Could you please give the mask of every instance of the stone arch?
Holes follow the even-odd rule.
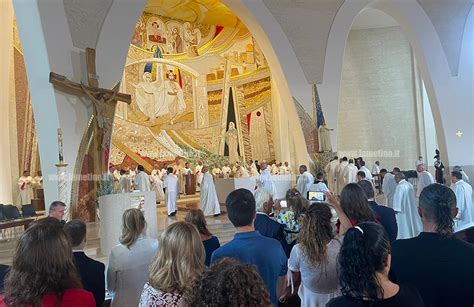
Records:
[[[426,88],[436,127],[439,147],[444,156],[448,157],[447,145],[445,135],[445,123],[443,119],[445,105],[439,102],[450,101],[447,88],[451,88],[449,65],[443,51],[440,41],[430,20],[420,5],[415,1],[406,2],[406,4],[396,6],[386,1],[367,1],[360,3],[346,3],[341,7],[334,20],[328,40],[323,79],[320,92],[321,98],[326,107],[325,114],[331,124],[337,124],[343,58],[348,36],[354,19],[364,10],[370,8],[379,10],[395,19],[410,43]],[[337,144],[336,136],[334,135],[333,144]]]

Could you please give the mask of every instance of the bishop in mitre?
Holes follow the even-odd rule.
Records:
[[[220,214],[220,206],[217,195],[212,175],[208,171],[208,167],[203,165],[202,172],[203,176],[201,185],[200,200],[200,207],[203,212],[205,216],[212,216],[210,215],[216,216]]]
[[[33,179],[30,175],[29,171],[24,170],[23,175],[19,178],[18,182],[20,203],[22,205],[31,204],[31,200],[33,197]]]
[[[398,228],[398,232],[397,239],[406,239],[416,237],[422,230],[422,225],[420,217],[419,217],[416,203],[414,190],[412,184],[405,180],[405,176],[401,171],[395,175],[395,180],[397,183],[393,199],[393,208],[396,213],[396,217]]]

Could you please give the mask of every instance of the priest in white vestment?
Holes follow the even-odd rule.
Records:
[[[232,171],[230,167],[229,168],[229,163],[227,162],[225,162],[224,166],[222,168],[222,173],[224,178],[229,178],[231,174]]]
[[[203,166],[203,162],[202,161],[198,161],[198,165],[195,168],[194,172],[196,180],[196,191],[200,191],[200,189],[203,177],[202,170]]]
[[[305,165],[300,165],[299,170],[300,174],[302,174],[298,177],[297,184],[297,189],[301,194],[304,198],[307,198],[308,190],[309,192],[311,187],[314,183],[314,176],[307,170],[307,166]]]
[[[211,216],[211,215],[215,216],[220,214],[220,206],[217,195],[212,175],[209,174],[207,165],[202,168],[203,177],[201,186],[200,201],[200,207],[203,212],[205,216]]]
[[[179,190],[180,190],[178,177],[173,173],[174,171],[172,167],[168,167],[167,171],[167,175],[164,180],[163,185],[165,189],[165,196],[168,216],[175,216],[177,211],[177,202],[179,195]]]
[[[421,157],[420,155],[418,159],[415,163],[415,169],[417,169],[419,165],[424,164],[423,159],[422,155]]]
[[[19,178],[18,182],[20,203],[22,205],[31,204],[31,200],[33,197],[33,179],[30,175],[29,171],[24,171],[22,176]]]
[[[342,190],[345,186],[345,184],[343,174],[345,168],[348,164],[348,162],[347,157],[343,157],[340,164],[336,167],[336,179],[337,177],[336,184],[336,195],[340,195],[342,191]]]
[[[463,170],[460,166],[454,166],[453,169],[453,171],[459,171],[462,175],[462,180],[467,183],[469,183],[469,178],[467,174]]]
[[[119,193],[129,193],[131,190],[131,180],[128,172],[124,170],[121,170],[120,173],[121,175],[119,183]]]
[[[354,161],[353,159],[349,159],[349,163],[348,164],[344,169],[342,175],[344,180],[344,184],[346,185],[350,183],[354,183],[357,182],[357,174],[358,170],[354,163]]]
[[[450,188],[452,189],[456,196],[457,205],[458,213],[454,219],[455,223],[455,231],[460,228],[467,224],[474,222],[474,209],[472,201],[472,187],[462,179],[462,174],[458,171],[453,171],[451,174],[451,180],[452,184]]]
[[[382,190],[384,195],[386,199],[386,206],[390,208],[393,208],[393,198],[397,184],[395,180],[394,174],[390,173],[388,173],[384,168],[381,172],[382,176],[383,174],[383,179]]]
[[[259,180],[261,184],[261,188],[266,190],[273,197],[275,197],[276,193],[276,188],[273,182],[272,177],[272,176],[268,167],[267,163],[263,162],[260,167],[261,169],[260,174],[258,180]]]
[[[423,164],[419,164],[416,170],[417,170],[417,176],[418,174],[417,183],[417,187],[416,196],[418,199],[423,189],[427,186],[435,182],[433,177],[431,173],[427,172],[424,165]]]
[[[216,166],[216,168],[215,166],[212,170],[212,174],[214,178],[216,178],[220,177],[221,173],[222,175],[222,170]]]
[[[398,228],[398,232],[397,239],[406,239],[416,237],[422,230],[422,225],[421,220],[418,214],[417,204],[416,203],[414,190],[412,184],[405,180],[405,176],[402,172],[395,174],[395,180],[397,183],[393,199],[393,208],[396,213],[396,217]]]
[[[139,165],[138,168],[138,172],[136,176],[135,177],[135,181],[134,186],[135,190],[138,190],[142,192],[149,191],[151,190],[150,185],[150,181],[149,176],[145,173],[143,165]]]
[[[247,167],[249,172],[249,174],[252,178],[253,177],[259,176],[259,173],[255,164],[253,161],[254,160],[249,160]]]
[[[376,175],[380,173],[380,163],[379,161],[375,161],[375,162],[372,168],[372,174]]]
[[[245,167],[240,166],[242,165],[238,165],[236,166],[235,177],[238,178],[246,178],[250,177],[248,172]]]
[[[326,165],[325,170],[325,172],[327,176],[328,180],[328,186],[329,190],[334,192],[336,189],[336,168],[339,164],[339,160],[337,156],[336,156]]]
[[[156,201],[159,202],[164,201],[165,197],[165,195],[163,189],[163,181],[160,179],[159,172],[155,172],[155,173],[149,176],[151,185],[151,190],[155,192],[156,196]]]
[[[361,160],[363,161],[360,161],[360,166],[361,164],[359,171],[364,171],[364,172],[366,175],[366,179],[370,181],[372,181],[373,176],[372,175],[370,171],[365,165],[365,161]]]

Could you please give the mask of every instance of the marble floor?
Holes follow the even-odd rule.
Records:
[[[192,208],[197,208],[199,204],[199,196],[182,196],[178,201],[178,211],[176,216],[172,217],[167,216],[166,207],[162,204],[157,204],[157,212],[158,232],[160,233],[169,225],[177,221],[184,220],[188,210]],[[221,206],[222,215],[215,217],[206,217],[210,232],[217,236],[221,244],[229,241],[234,237],[235,229],[228,219],[225,210],[225,206]],[[0,263],[10,265],[12,261],[13,254],[19,237],[23,231],[23,227],[18,227],[6,233],[2,233],[0,237]],[[88,223],[87,245],[85,251],[88,256],[106,264],[108,255],[102,255],[100,248],[100,227],[98,222]]]

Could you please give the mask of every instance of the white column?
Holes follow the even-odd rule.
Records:
[[[10,139],[10,101],[11,95],[15,95],[10,77],[14,67],[13,54],[13,19],[14,13],[11,1],[0,1],[0,38],[3,46],[0,50],[0,105],[3,112],[3,117],[0,121],[0,203],[9,204],[13,203],[13,185],[11,173],[12,171],[10,149],[11,144]]]

